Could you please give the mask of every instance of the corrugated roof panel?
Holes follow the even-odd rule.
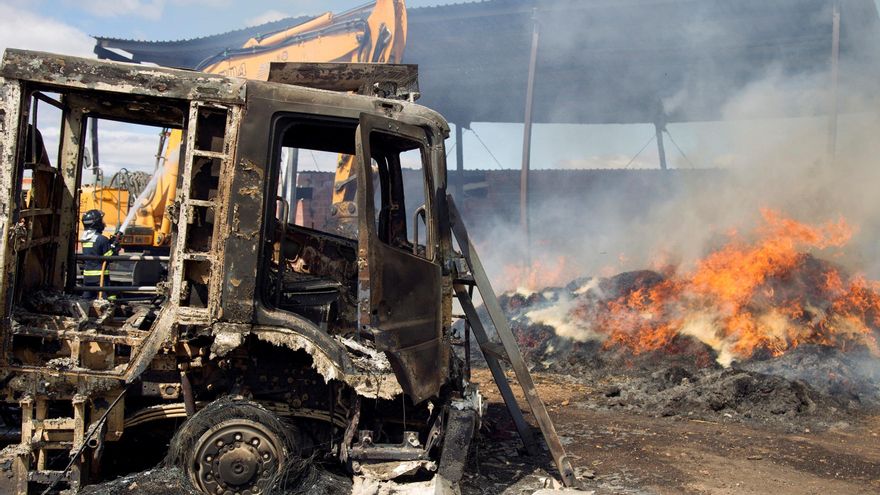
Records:
[[[820,73],[828,67],[831,48],[831,0],[498,0],[408,9],[409,28],[404,62],[420,64],[422,103],[435,108],[454,122],[522,122],[533,14],[541,26],[535,109],[535,122],[590,123],[652,122],[662,100],[686,93],[683,103],[668,119],[674,121],[719,119],[724,103],[748,84],[764,78],[771,69],[793,76]],[[844,92],[880,82],[880,20],[873,0],[842,0],[841,87]],[[132,52],[138,60],[173,66],[194,66],[206,57],[230,47],[238,47],[260,30],[282,28],[304,20],[299,18],[198,39],[175,42],[139,42],[98,38],[100,44]]]

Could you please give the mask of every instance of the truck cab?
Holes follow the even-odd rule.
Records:
[[[355,476],[386,484],[402,477],[416,483],[456,482],[461,476],[469,444],[479,420],[482,399],[466,379],[467,363],[455,352],[451,326],[455,255],[448,221],[444,140],[450,130],[441,115],[414,103],[415,89],[384,79],[380,69],[336,67],[333,77],[346,82],[334,91],[303,86],[328,83],[327,72],[306,73],[301,67],[277,65],[269,82],[8,49],[0,68],[0,383],[5,415],[21,429],[21,439],[5,449],[7,476],[0,476],[3,493],[27,494],[50,488],[77,488],[162,461],[180,466],[195,489],[207,493],[261,493],[298,478],[304,468],[296,459],[314,459]],[[85,258],[77,250],[86,127],[89,117],[182,130],[177,196],[167,213],[173,225],[170,256],[155,256],[167,273],[155,286],[114,285],[101,288],[102,297],[87,300],[77,272]],[[356,156],[357,196],[344,206],[353,223],[341,229],[299,222],[292,153],[302,157],[317,153]],[[61,116],[58,127],[43,126],[37,114],[49,105]],[[120,253],[104,262],[139,260],[144,255]],[[57,149],[46,149],[45,135],[57,135]],[[349,94],[354,78],[369,94]]]

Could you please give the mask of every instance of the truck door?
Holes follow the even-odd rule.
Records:
[[[423,129],[374,115],[362,114],[357,134],[358,181],[357,198],[359,225],[358,254],[359,276],[359,319],[362,329],[372,333],[378,348],[386,353],[405,392],[417,403],[437,394],[444,380],[448,367],[442,341],[441,296],[441,269],[436,241],[437,227],[427,135]]]

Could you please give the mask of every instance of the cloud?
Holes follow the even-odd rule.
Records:
[[[19,48],[90,57],[94,46],[94,40],[83,32],[74,27],[59,21],[39,15],[26,9],[7,4],[0,3],[0,51],[10,48]]]
[[[159,141],[159,129],[155,127],[102,120],[99,121],[99,155],[101,168],[106,179],[110,180],[113,174],[124,168],[130,171],[141,171],[150,173],[155,169],[157,148]],[[57,123],[60,119],[60,113],[46,106],[40,106],[40,131],[52,161],[56,160],[53,150],[57,150],[60,136],[60,128]],[[92,180],[90,175],[84,182]]]
[[[276,10],[269,10],[259,15],[245,21],[245,25],[248,27],[256,26],[290,17],[290,15],[286,13]]]
[[[159,141],[159,129],[155,127],[102,120],[99,123],[99,151],[100,165],[107,180],[122,167],[132,171],[152,172],[155,168],[157,148]]]

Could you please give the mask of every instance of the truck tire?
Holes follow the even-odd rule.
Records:
[[[184,423],[171,441],[166,463],[183,469],[195,489],[205,493],[237,493],[243,495],[268,494],[282,482],[287,484],[297,479],[306,467],[300,455],[297,430],[257,403],[239,398],[225,397],[213,402],[195,414]]]

